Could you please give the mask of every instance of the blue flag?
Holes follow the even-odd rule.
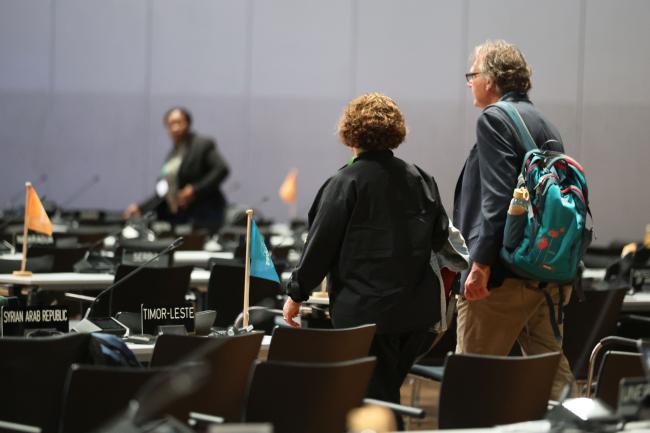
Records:
[[[250,275],[280,283],[280,280],[272,261],[271,256],[266,247],[264,240],[264,238],[260,232],[254,220],[253,219],[251,228],[250,249]]]

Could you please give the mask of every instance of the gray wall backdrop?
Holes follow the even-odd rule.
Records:
[[[7,206],[28,179],[36,183],[40,194],[69,206],[119,209],[150,194],[162,160],[170,145],[160,120],[164,111],[177,103],[192,109],[197,131],[214,136],[234,171],[224,187],[231,201],[257,206],[266,215],[283,221],[289,212],[276,193],[289,168],[299,168],[299,214],[304,215],[319,185],[348,158],[348,150],[337,142],[335,124],[345,103],[362,92],[381,91],[395,98],[405,113],[411,134],[397,155],[417,163],[436,176],[446,207],[450,211],[455,181],[472,142],[478,110],[473,107],[463,76],[473,46],[487,39],[503,38],[520,45],[534,69],[532,99],[560,127],[568,152],[582,162],[587,171],[599,245],[615,239],[639,239],[650,218],[650,197],[646,175],[650,154],[650,50],[650,2],[643,0],[398,0],[191,0],[0,0],[0,205]],[[75,197],[74,192],[97,176],[100,180],[90,189]],[[44,174],[48,181],[37,184]]]

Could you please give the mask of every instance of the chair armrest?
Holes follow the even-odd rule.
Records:
[[[41,428],[36,426],[35,426],[0,420],[0,431],[5,432],[16,432],[37,433],[41,433]]]
[[[95,301],[96,297],[88,296],[69,292],[65,292],[64,295],[66,298],[78,300],[92,303],[93,302]]]
[[[425,417],[426,413],[424,409],[415,407],[398,404],[381,400],[378,400],[370,398],[364,398],[363,401],[364,404],[372,405],[376,405],[380,406],[385,407],[394,411],[401,415],[408,416],[408,417],[421,419]]]
[[[225,422],[224,418],[217,416],[202,413],[198,412],[190,412],[189,414],[188,425],[195,429],[199,427],[204,428],[210,425],[215,424],[222,424]]]

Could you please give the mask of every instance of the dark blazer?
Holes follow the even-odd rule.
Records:
[[[504,278],[515,277],[500,263],[499,252],[501,248],[507,211],[521,168],[525,151],[524,146],[506,113],[495,106],[487,106],[477,120],[476,133],[477,141],[470,151],[456,185],[454,201],[453,223],[461,232],[468,246],[471,260],[492,266],[489,287],[496,287],[502,284]],[[544,115],[535,108],[526,95],[508,94],[500,99],[514,103],[537,145],[552,150],[563,151],[560,134]],[[465,271],[461,279],[461,292],[464,286],[464,281],[469,271]]]
[[[398,333],[416,330],[425,330],[440,319],[440,287],[429,263],[432,250],[439,251],[448,238],[448,222],[434,179],[423,171],[393,156],[392,151],[367,151],[360,154],[351,165],[344,167],[321,187],[309,213],[310,227],[306,245],[299,264],[293,273],[288,294],[296,301],[304,301],[328,273],[331,315],[334,326],[338,328],[376,322],[379,333]]]
[[[179,220],[176,222],[191,222],[195,221],[202,223],[213,218],[217,218],[217,213],[222,215],[225,204],[225,198],[220,188],[220,184],[229,175],[229,167],[218,151],[214,140],[210,138],[201,136],[191,132],[188,135],[186,144],[187,148],[178,173],[178,190],[190,184],[194,187],[195,199],[186,209],[180,211],[175,217],[170,214],[165,200],[156,196],[151,197],[140,205],[140,209],[144,212],[156,209],[162,218]],[[166,161],[173,155],[173,148],[167,155]]]

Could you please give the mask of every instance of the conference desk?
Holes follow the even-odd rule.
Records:
[[[18,276],[11,274],[0,274],[0,284],[22,287],[38,287],[43,290],[56,291],[65,291],[83,289],[103,289],[111,285],[114,280],[114,275],[106,273],[83,273],[65,272],[63,273],[35,273],[30,276]],[[203,269],[194,269],[191,274],[191,285],[197,287],[207,287],[210,276],[210,271]]]
[[[175,251],[173,259],[175,265],[189,265],[199,267],[207,267],[210,259],[214,258],[225,259],[234,259],[234,253],[221,251],[217,252],[200,250],[186,250],[184,251]]]
[[[210,259],[214,258],[225,259],[234,259],[234,252],[217,251],[191,250],[174,251],[174,264],[179,266],[188,265],[200,267],[207,267]],[[18,253],[6,253],[0,255],[0,260],[14,261],[17,262],[22,259],[22,254]]]
[[[35,273],[30,276],[18,276],[11,274],[0,274],[0,284],[18,287],[38,287],[43,290],[54,291],[64,291],[84,289],[104,289],[113,283],[114,278],[113,274],[99,273],[71,273]],[[650,312],[650,293],[641,292],[626,295],[622,307],[622,312]],[[191,286],[207,288],[211,271],[197,268],[192,271],[191,278]],[[321,305],[329,305],[329,299],[311,297],[307,303]],[[604,270],[589,270],[589,278],[597,279],[604,277]],[[185,260],[202,260],[203,256],[195,254],[185,256]]]
[[[550,433],[557,430],[552,428],[551,422],[544,420],[539,420],[537,421],[531,421],[485,428],[453,429],[431,430],[419,430],[418,433],[442,433],[446,432],[453,433],[543,433]],[[620,430],[615,430],[620,432],[635,433],[646,433],[650,431],[650,421],[630,421]],[[568,431],[575,432],[583,430],[567,428]],[[612,430],[603,430],[606,431],[614,431]]]

